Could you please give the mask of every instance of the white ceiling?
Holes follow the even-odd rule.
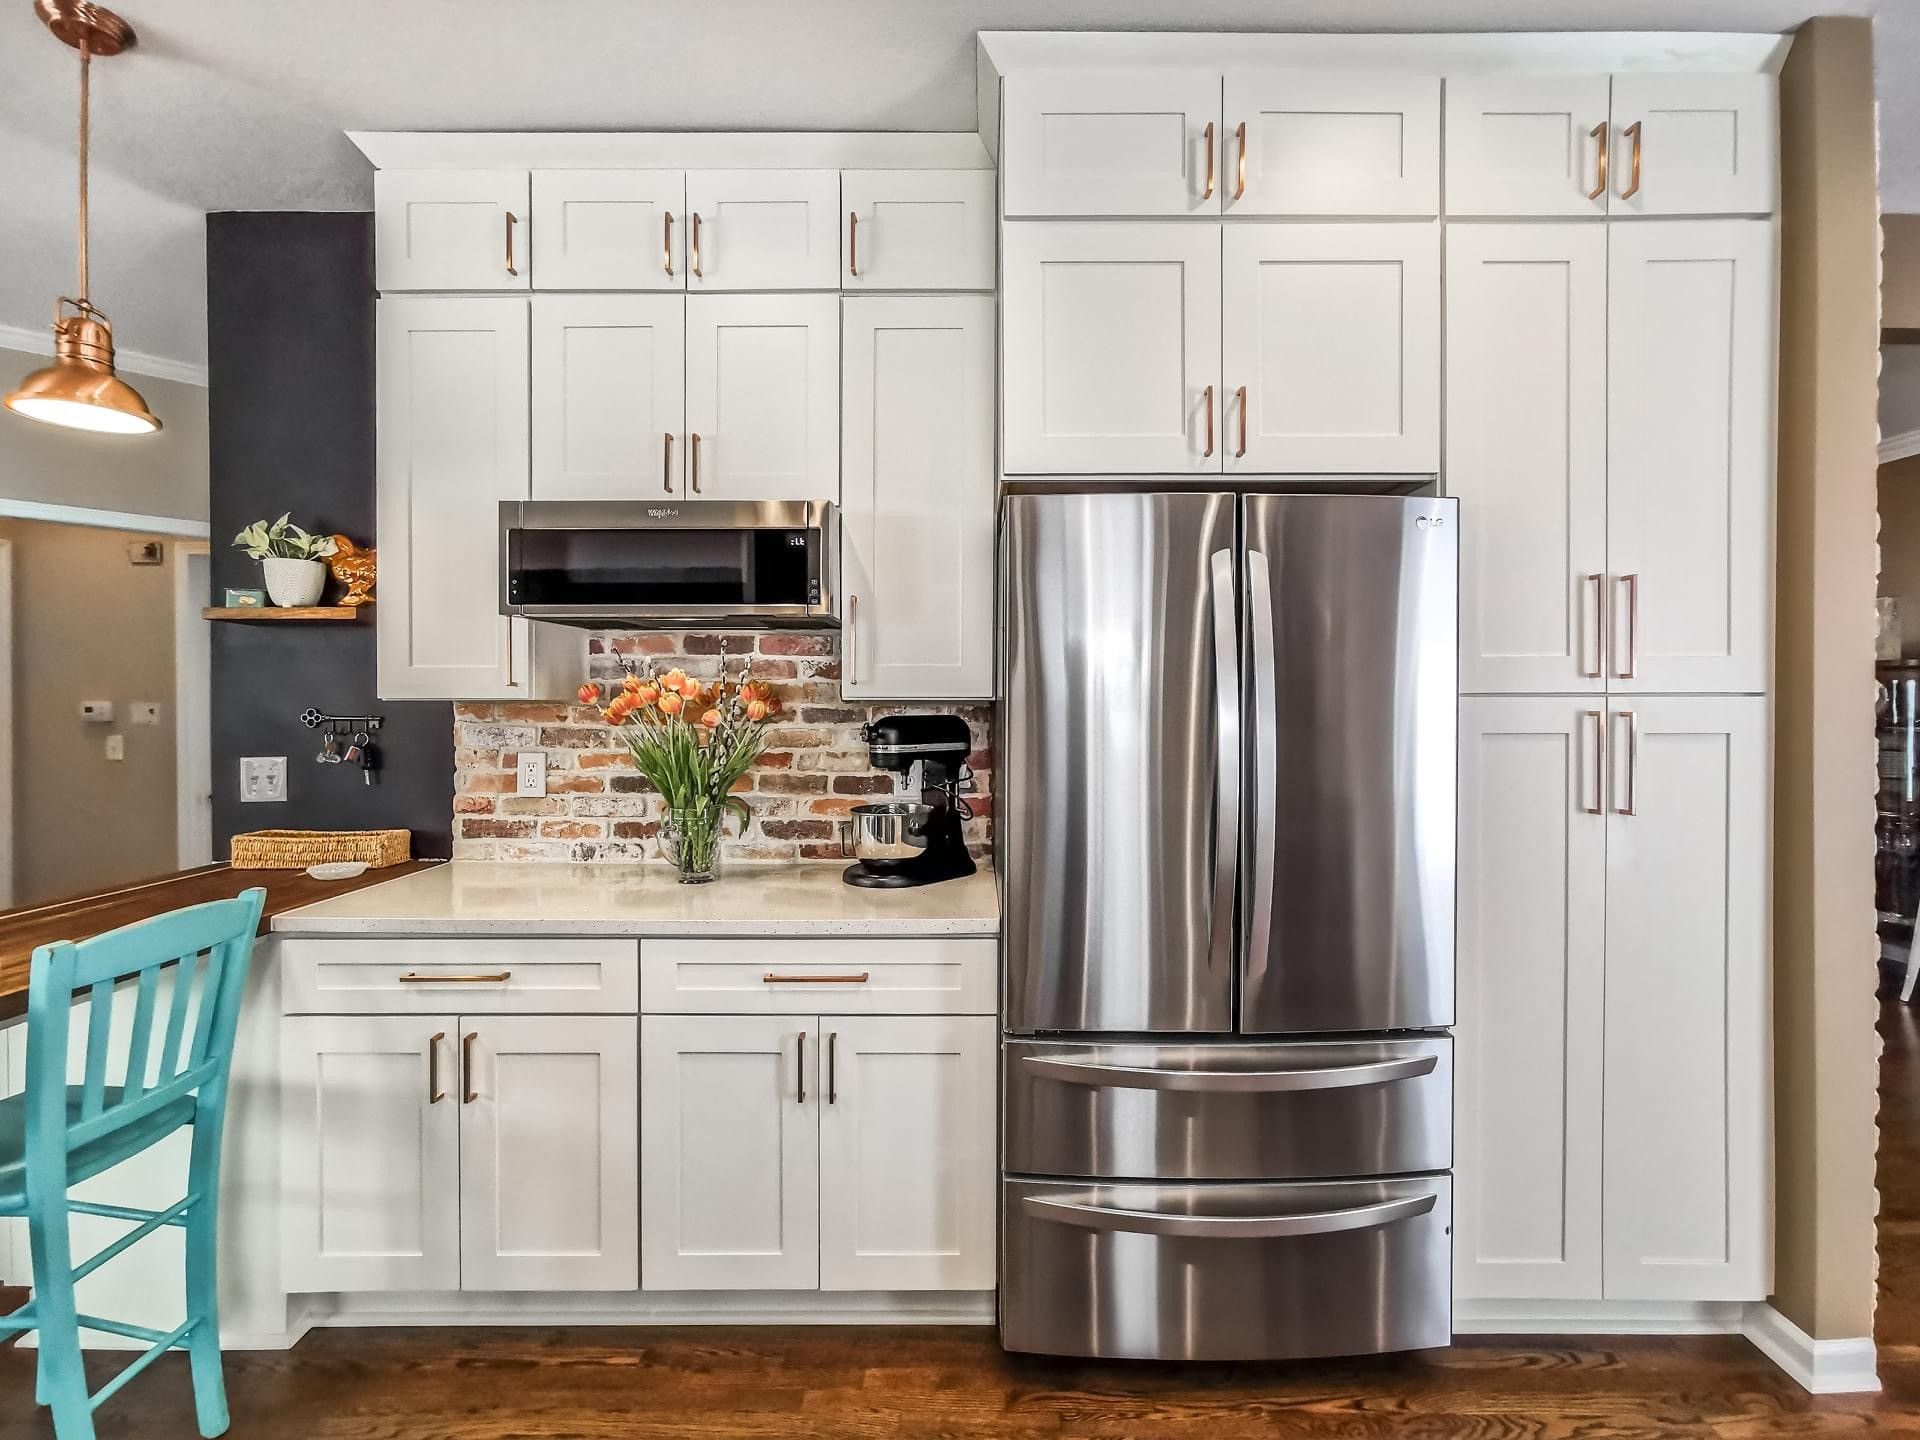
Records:
[[[1814,13],[1875,14],[1883,113],[1883,201],[1888,210],[1920,209],[1920,0],[1343,0],[546,0],[325,0],[113,0],[140,32],[138,48],[95,69],[95,296],[113,317],[121,349],[193,365],[205,359],[201,214],[222,209],[363,209],[371,203],[371,170],[342,134],[346,129],[827,129],[973,130],[975,31],[992,29],[1453,30],[1650,29],[1789,31]],[[53,297],[71,286],[75,76],[72,55],[43,32],[28,0],[0,0],[0,326],[45,327]]]

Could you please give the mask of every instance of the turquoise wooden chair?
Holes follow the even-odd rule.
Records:
[[[36,949],[30,970],[25,1093],[0,1101],[0,1215],[28,1218],[34,1293],[28,1305],[0,1319],[0,1337],[36,1329],[40,1340],[36,1401],[51,1406],[57,1440],[94,1440],[93,1411],[159,1357],[177,1346],[188,1348],[200,1433],[211,1440],[229,1427],[217,1322],[216,1248],[220,1153],[230,1062],[246,974],[266,892],[254,887],[237,897],[183,909],[75,944],[66,941]],[[168,1333],[75,1311],[76,1283],[165,1225],[185,1231],[185,1321]],[[70,1199],[69,1188],[156,1144],[185,1125],[193,1130],[186,1196],[155,1211]],[[88,1393],[78,1333],[84,1329],[134,1339],[150,1347],[95,1394]],[[75,1267],[68,1219],[76,1213],[129,1222],[135,1227]],[[132,994],[130,1048],[120,1084],[107,1084],[109,1030],[114,1005]],[[70,1011],[83,994],[91,999],[81,1085],[68,1085]],[[171,968],[175,980],[161,1031],[158,999],[160,975]],[[117,997],[116,980],[137,982]]]

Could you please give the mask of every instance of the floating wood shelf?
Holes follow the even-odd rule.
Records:
[[[271,607],[207,607],[202,610],[203,618],[212,621],[228,621],[248,623],[281,622],[331,623],[354,623],[372,618],[373,604],[357,606]]]

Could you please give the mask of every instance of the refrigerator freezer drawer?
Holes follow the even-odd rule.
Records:
[[[1452,1041],[1444,1035],[1409,1039],[1277,1043],[1155,1044],[1009,1040],[1004,1048],[1005,1170],[1015,1173],[1120,1179],[1255,1180],[1357,1177],[1445,1170],[1451,1166]]]
[[[1308,1184],[1118,1185],[1010,1179],[1003,1187],[1002,1343],[1012,1351],[1092,1357],[1185,1360],[1248,1360],[1369,1354],[1443,1346],[1451,1343],[1450,1179],[1441,1176],[1402,1180]]]

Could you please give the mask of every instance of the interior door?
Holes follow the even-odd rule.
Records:
[[[1005,503],[1002,532],[1002,724],[996,799],[1007,916],[1005,1016],[1009,1031],[1223,1032],[1232,1029],[1232,926],[1239,801],[1233,500],[1229,495],[1107,494],[1013,495]]]
[[[686,287],[684,173],[678,170],[537,170],[532,173],[533,224],[541,239],[537,280],[542,290],[682,291]]]
[[[1612,213],[1616,215],[1770,215],[1778,206],[1778,80],[1769,74],[1708,73],[1617,74],[1612,81]]]
[[[839,500],[840,301],[837,295],[690,295],[687,302],[686,384],[687,486],[691,496],[727,500]]]
[[[684,475],[685,299],[679,295],[541,295],[532,300],[531,444],[533,498],[633,500],[680,494]]]
[[[1243,958],[1239,1030],[1262,1034],[1442,1028],[1453,1020],[1457,545],[1459,504],[1453,500],[1354,495],[1249,495],[1243,500],[1242,537],[1246,592],[1245,686],[1248,777],[1243,849]]]
[[[1445,100],[1446,210],[1450,216],[1604,217],[1608,209],[1608,178],[1604,160],[1609,146],[1610,78],[1605,74],[1536,75],[1496,72],[1447,78]]]
[[[1009,76],[1004,82],[1001,155],[1005,212],[1008,217],[1087,216],[1218,216],[1221,210],[1220,75],[1212,70],[1155,69],[1148,71],[1100,71]]]
[[[1431,216],[1439,214],[1440,77],[1407,72],[1288,67],[1247,67],[1228,70],[1224,82],[1223,188],[1227,215],[1306,217]]]

